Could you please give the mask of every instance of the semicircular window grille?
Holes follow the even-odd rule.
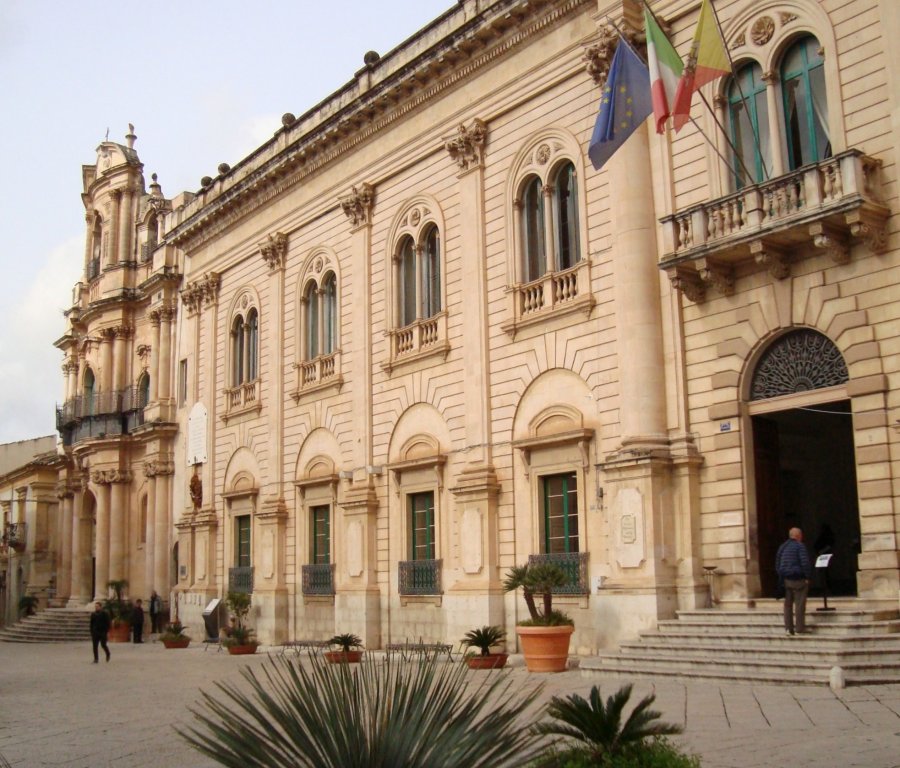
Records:
[[[822,334],[808,329],[791,332],[781,337],[763,354],[756,367],[751,385],[750,400],[754,401],[844,384],[849,380],[846,364],[840,352],[831,340]]]

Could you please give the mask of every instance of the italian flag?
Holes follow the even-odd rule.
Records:
[[[656,123],[656,132],[662,134],[665,130],[665,123],[671,112],[671,107],[675,102],[674,97],[683,68],[681,59],[647,7],[644,8],[644,18],[653,110]]]

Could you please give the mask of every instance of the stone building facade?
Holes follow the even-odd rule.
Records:
[[[58,347],[65,353],[66,397],[59,418],[68,460],[62,550],[70,558],[59,588],[77,604],[112,578],[127,578],[135,593],[168,592],[185,622],[198,624],[207,602],[233,588],[253,592],[253,622],[265,643],[354,631],[372,649],[407,637],[455,642],[473,625],[513,625],[525,608],[501,587],[507,568],[530,560],[558,560],[574,577],[556,604],[575,618],[574,650],[592,653],[710,598],[743,607],[772,594],[772,556],[790,524],[802,526],[813,549],[832,548],[834,589],[862,603],[896,606],[899,585],[897,500],[898,246],[894,223],[900,111],[896,55],[884,42],[900,30],[900,13],[889,0],[715,1],[735,75],[705,86],[686,129],[657,135],[650,120],[597,172],[586,153],[616,39],[610,21],[641,45],[640,5],[632,0],[463,0],[383,58],[370,52],[352,82],[299,118],[287,113],[271,141],[171,201],[154,181],[147,192],[133,143],[104,142],[85,173],[86,267]],[[679,51],[687,51],[697,20],[697,0],[652,2]]]

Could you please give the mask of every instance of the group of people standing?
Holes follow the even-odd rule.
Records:
[[[94,663],[99,663],[99,647],[104,650],[107,662],[110,662],[111,654],[108,647],[108,636],[111,625],[111,617],[98,600],[90,617],[90,630]],[[131,616],[131,629],[134,643],[143,643],[144,612],[142,599],[137,599],[132,609]],[[148,608],[151,624],[151,635],[160,632],[160,618],[162,611],[162,602],[160,597],[154,589],[150,597]]]

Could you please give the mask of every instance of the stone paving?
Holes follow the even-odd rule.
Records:
[[[198,689],[213,690],[215,681],[238,679],[240,668],[265,664],[267,656],[262,647],[256,656],[234,657],[195,645],[184,651],[165,650],[160,643],[111,644],[112,662],[93,665],[89,643],[39,644],[0,643],[0,752],[14,768],[101,768],[105,766],[208,768],[217,765],[185,745],[172,726],[191,723],[189,708],[198,702]],[[685,733],[676,739],[684,747],[700,755],[704,768],[821,767],[900,768],[900,685],[856,687],[833,693],[829,688],[716,683],[659,678],[635,680],[635,700],[652,690],[657,694],[656,707],[667,721],[684,725]],[[582,674],[576,670],[555,675],[530,677],[544,681],[544,698],[575,692],[585,694],[597,683],[605,697],[628,679]],[[519,666],[510,673],[523,679],[528,674]]]

